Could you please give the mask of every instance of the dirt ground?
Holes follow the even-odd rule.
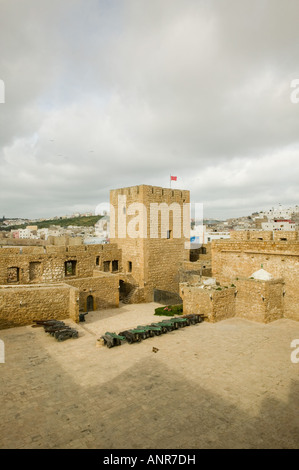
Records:
[[[85,318],[87,322],[76,324],[66,320],[79,331],[79,338],[58,342],[41,328],[21,327],[0,331],[0,338],[5,344],[5,363],[0,364],[0,448],[85,449],[158,449],[247,448],[299,448],[299,364],[291,361],[291,341],[299,337],[299,323],[284,319],[266,325],[235,318],[212,324],[207,322],[187,327],[131,345],[126,343],[111,349],[99,345],[98,338],[107,331],[119,332],[124,329],[157,321],[153,311],[158,304],[123,305],[118,309],[91,312]],[[154,354],[153,347],[159,350]]]

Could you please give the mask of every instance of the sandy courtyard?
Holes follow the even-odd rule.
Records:
[[[266,325],[235,318],[212,324],[206,322],[178,330],[131,345],[125,344],[115,348],[97,347],[97,340],[106,331],[116,331],[155,321],[160,318],[153,315],[156,304],[123,305],[119,308],[89,313],[85,323],[75,324],[65,321],[79,330],[79,337],[60,343],[44,332],[43,328],[22,327],[0,331],[0,338],[5,344],[5,363],[0,365],[1,398],[0,417],[0,448],[26,448],[155,449],[248,448],[299,448],[299,365],[291,362],[291,341],[299,337],[299,323],[284,319]],[[153,347],[159,348],[157,354],[152,351]]]

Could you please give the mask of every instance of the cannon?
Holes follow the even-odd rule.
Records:
[[[149,336],[149,331],[143,327],[138,327],[133,329],[127,330],[132,333],[136,336],[137,340],[137,342],[139,342],[143,339],[147,339]]]
[[[169,331],[173,331],[175,329],[173,323],[169,321],[165,320],[160,322],[154,323],[152,323],[152,326],[160,327],[162,331],[163,334],[167,333]]]
[[[85,316],[89,313],[87,312],[83,313],[79,313],[79,322],[85,322]]]
[[[140,332],[142,330],[137,330],[131,329],[133,330],[127,330],[120,332],[119,331],[119,335],[124,336],[128,343],[131,344],[135,342],[139,342],[143,339]]]
[[[72,329],[68,326],[64,324],[65,325],[49,326],[44,327],[44,329],[46,333],[50,333],[53,337],[55,333],[56,332],[65,330],[69,330]]]
[[[183,318],[188,318],[191,324],[194,324],[199,323],[203,321],[202,315],[198,314],[186,314],[188,315],[184,315]]]
[[[44,327],[44,331],[55,337],[58,341],[62,341],[69,338],[77,338],[78,336],[78,332],[76,329],[72,328],[64,323],[63,321],[55,320],[35,320],[36,325],[34,326],[42,326]]]
[[[148,337],[152,337],[157,336],[162,334],[162,328],[158,326],[148,325],[144,325],[146,326],[138,326],[137,329],[143,329],[147,331],[148,333]]]
[[[77,338],[78,336],[78,331],[74,329],[70,328],[66,328],[66,329],[59,330],[54,333],[54,337],[59,341],[63,341],[69,338]]]
[[[116,334],[116,333],[107,332],[100,338],[103,339],[104,345],[105,345],[109,348],[121,345],[121,342],[127,339],[126,338],[125,336]]]
[[[64,325],[64,323],[63,321],[55,320],[33,320],[35,324],[35,325],[32,326],[49,326],[60,325]]]
[[[168,327],[168,331],[172,331],[173,330],[178,329],[180,325],[179,324],[178,322],[177,322],[172,318],[168,320],[162,320],[162,323],[169,325],[169,323],[172,327],[172,330],[169,328]]]
[[[189,326],[190,325],[190,321],[189,323],[188,319],[180,317],[175,317],[170,319],[170,321],[175,325],[175,329],[177,329],[185,326]]]

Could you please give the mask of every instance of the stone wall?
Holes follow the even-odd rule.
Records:
[[[87,311],[87,298],[92,295],[94,310],[98,310],[106,308],[113,308],[119,306],[119,279],[117,274],[103,273],[97,273],[96,277],[82,278],[80,279],[66,280],[65,283],[76,288],[79,294],[79,307],[80,311]]]
[[[183,310],[184,314],[200,313],[204,315],[208,321],[213,322],[229,318],[235,316],[235,295],[236,287],[211,287],[207,288],[205,287],[193,286],[187,283],[180,283],[180,295],[183,300]]]
[[[283,317],[283,292],[284,286],[282,280],[264,281],[244,278],[235,281],[237,289],[236,302],[236,307],[237,316],[250,320],[266,323],[276,320]]]
[[[272,231],[268,230],[269,231],[255,230],[242,230],[238,231],[230,231],[230,240],[235,241],[246,241],[250,240],[271,241],[271,240],[278,241],[295,241],[299,240],[299,236],[298,231],[288,231],[276,230]]]
[[[117,268],[116,272],[122,269],[121,258],[121,251],[115,244],[102,244],[104,245],[74,246],[48,246],[22,247],[18,248],[4,247],[0,247],[0,285],[14,284],[15,285],[58,282],[71,278],[92,277],[94,268],[104,270],[104,262],[110,262],[110,266],[109,270],[112,271],[113,261],[117,261]],[[75,265],[75,273],[67,277],[65,262],[73,261]],[[18,281],[10,282],[13,277],[8,275],[13,271],[11,268],[15,268],[18,273]],[[33,271],[41,274],[34,277],[30,275]],[[34,262],[35,269],[32,268]]]
[[[236,278],[250,278],[253,273],[262,267],[272,275],[274,279],[282,279],[284,283],[284,297],[283,301],[284,317],[296,320],[299,320],[299,312],[298,308],[299,300],[299,241],[271,241],[249,240],[245,241],[239,240],[217,240],[212,242],[212,276],[216,278],[222,283],[235,282]]]
[[[1,238],[1,234],[4,232],[0,232],[0,246],[20,247],[23,246],[45,246],[54,245],[58,246],[79,245],[83,245],[83,237],[72,237],[64,235],[60,236],[49,236],[47,240],[39,239],[28,239],[6,238]]]
[[[14,286],[16,287],[0,286],[0,303],[1,307],[0,324],[1,329],[32,324],[33,320],[64,319],[71,317],[73,320],[78,321],[79,309],[77,301],[78,291],[74,288],[68,285],[62,284],[49,286],[38,285],[32,286]]]

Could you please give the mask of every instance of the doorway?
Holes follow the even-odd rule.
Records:
[[[87,311],[93,311],[94,309],[94,299],[92,295],[89,295],[87,298]]]

